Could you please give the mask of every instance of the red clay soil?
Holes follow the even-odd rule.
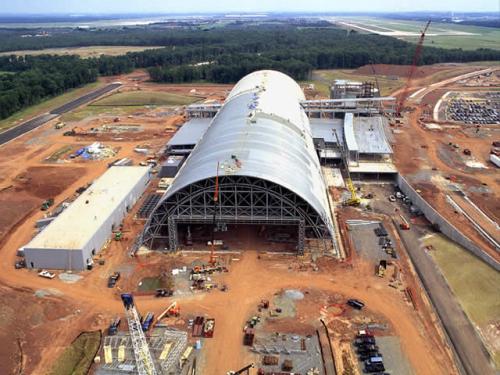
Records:
[[[493,200],[489,199],[489,194],[480,193],[469,193],[469,198],[488,216],[493,220],[498,223],[500,222],[500,200]]]
[[[81,177],[85,170],[84,168],[75,167],[71,168],[59,167],[30,167],[23,173],[17,176],[16,192],[22,190],[42,199],[47,199],[57,195],[64,191],[67,186],[70,185]]]
[[[60,298],[52,296],[41,298],[35,296],[32,290],[24,288],[10,288],[0,285],[0,293],[2,300],[0,307],[0,342],[2,343],[0,351],[0,374],[25,374],[27,368],[31,368],[40,361],[43,349],[52,345],[52,340],[61,334],[60,329],[68,324],[60,319],[68,316],[72,311],[71,307]]]
[[[440,89],[432,91],[423,97],[421,101],[422,105],[427,105],[431,106],[431,110],[433,110],[435,105],[444,94],[450,90],[444,89]]]
[[[452,197],[453,199],[459,206],[464,211],[485,231],[499,243],[500,243],[500,232],[497,228],[497,225],[493,224],[491,221],[484,217],[481,212],[466,200],[462,195],[458,194],[454,194]]]
[[[17,192],[12,194],[13,187],[0,193],[0,205],[1,209],[0,220],[0,239],[2,239],[18,222],[32,214],[33,210],[36,210],[40,205],[40,199],[34,197],[24,192]]]

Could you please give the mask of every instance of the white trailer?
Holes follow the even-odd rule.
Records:
[[[500,168],[500,158],[494,154],[490,154],[490,160],[496,167]]]

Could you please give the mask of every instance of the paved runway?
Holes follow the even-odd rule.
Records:
[[[45,114],[41,115],[0,133],[0,146],[36,128],[57,117],[62,114],[72,110],[97,98],[121,86],[121,83],[113,83],[84,95],[65,104]]]

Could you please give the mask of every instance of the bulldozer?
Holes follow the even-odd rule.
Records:
[[[72,129],[63,133],[63,136],[72,136],[83,135],[87,135],[87,132],[83,129],[79,127],[73,127]]]

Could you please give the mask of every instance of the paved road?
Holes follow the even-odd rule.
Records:
[[[440,81],[434,83],[427,87],[422,88],[413,94],[409,97],[411,100],[415,100],[419,101],[426,95],[432,91],[433,91],[451,83],[457,82],[457,81],[473,77],[482,74],[493,72],[499,69],[497,68],[485,68],[487,69],[482,69],[471,72]]]
[[[495,375],[495,371],[491,363],[489,355],[481,340],[450,289],[446,281],[437,267],[430,255],[420,248],[419,234],[415,228],[409,231],[403,231],[398,228],[399,233],[403,241],[415,268],[433,304],[450,339],[461,369],[461,373],[469,375]]]
[[[45,114],[41,115],[0,133],[0,146],[36,128],[57,117],[62,114],[72,110],[97,98],[121,86],[119,83],[113,83],[84,95],[65,104]]]

